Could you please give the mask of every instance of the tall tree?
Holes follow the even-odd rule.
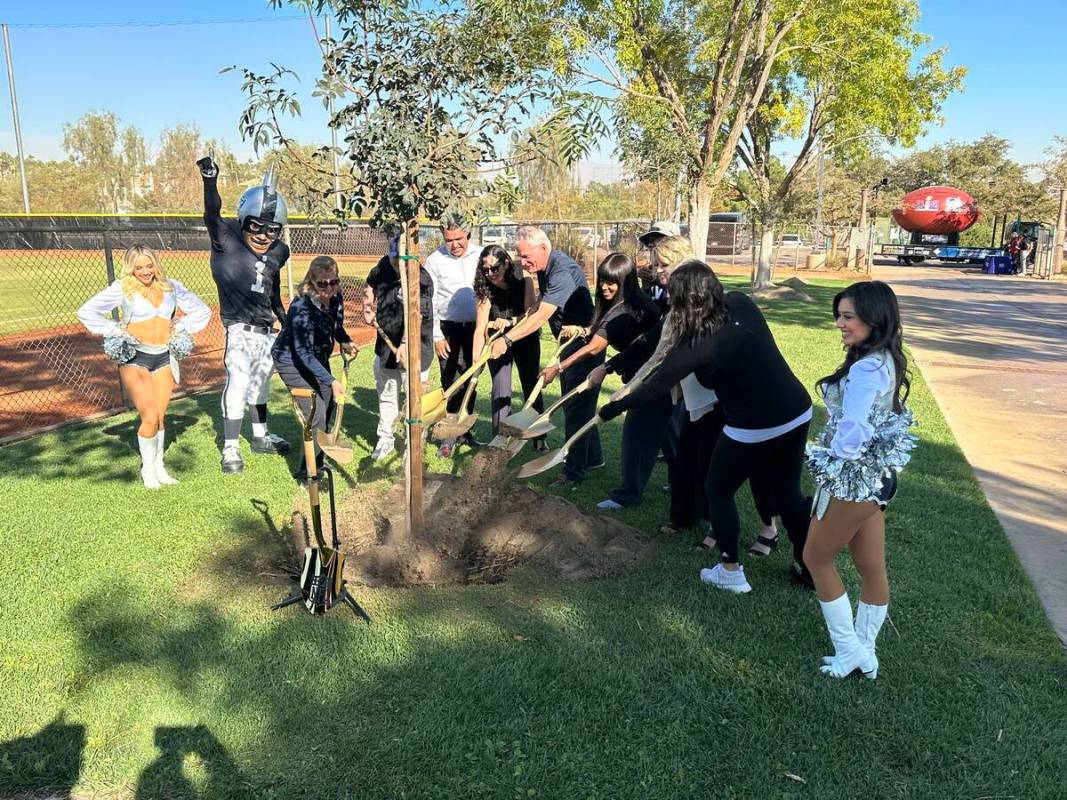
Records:
[[[324,69],[313,94],[337,105],[328,124],[339,132],[349,188],[338,215],[369,213],[371,224],[400,226],[422,217],[439,219],[447,209],[487,187],[505,159],[497,144],[528,125],[536,102],[555,108],[532,133],[534,141],[547,128],[556,135],[571,134],[563,143],[564,155],[572,161],[582,154],[583,141],[598,130],[599,115],[575,118],[562,82],[543,68],[542,53],[513,46],[499,18],[489,14],[473,14],[465,3],[445,1],[432,7],[420,0],[394,0],[384,3],[359,0],[293,0],[312,14],[333,13],[340,32],[335,41],[321,41]],[[265,75],[242,69],[249,100],[239,126],[257,147],[281,146],[298,158],[292,140],[283,133],[282,118],[300,112],[300,100],[289,86],[290,71],[277,67]],[[420,421],[418,265],[407,261],[409,417]],[[409,462],[410,524],[412,535],[422,534],[422,422],[410,426]],[[306,164],[319,181],[304,188],[308,195],[326,197],[332,193],[332,151],[321,147]]]
[[[919,51],[929,43],[929,38],[914,31],[919,9],[915,0],[822,0],[812,4],[786,37],[784,51],[775,66],[767,90],[747,122],[738,143],[738,155],[748,179],[738,183],[761,228],[755,288],[770,286],[775,228],[799,179],[814,166],[820,153],[844,160],[868,149],[875,141],[910,147],[928,125],[939,120],[940,107],[949,94],[960,87],[965,71],[962,67],[945,69],[943,47],[918,59]],[[771,150],[785,140],[797,148],[792,158],[778,160]]]
[[[64,125],[63,146],[74,162],[84,169],[85,179],[93,188],[97,203],[96,207],[88,210],[119,213],[130,200],[144,175],[147,158],[147,150],[142,136],[132,125],[120,130],[119,118],[112,111],[88,112],[75,123]]]
[[[549,6],[562,6],[568,13],[559,13],[559,8],[541,8],[539,19],[556,20],[572,74],[601,90],[605,88],[631,100],[661,106],[669,118],[672,133],[684,151],[684,178],[691,240],[697,252],[703,252],[707,240],[709,215],[716,193],[732,165],[740,136],[763,98],[777,62],[785,53],[785,39],[816,0],[607,0],[603,2],[545,2]],[[536,0],[525,0],[523,7],[536,6]]]
[[[220,175],[220,191],[225,201],[231,195],[236,196],[238,187],[243,191],[242,179],[251,180],[247,167],[240,168],[231,152],[217,140],[203,140],[200,130],[195,124],[178,123],[174,127],[162,129],[160,136],[160,146],[151,165],[152,191],[140,199],[138,205],[145,210],[166,213],[199,213],[203,206],[203,192],[201,178],[195,170],[190,170],[189,165],[208,152],[213,153],[214,159],[222,168]]]

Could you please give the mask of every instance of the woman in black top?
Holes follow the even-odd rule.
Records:
[[[341,383],[333,377],[329,367],[329,358],[336,344],[340,342],[342,351],[349,355],[355,355],[358,349],[344,328],[344,307],[340,291],[337,264],[330,256],[318,256],[312,260],[307,273],[289,307],[285,323],[272,349],[275,368],[288,388],[311,388],[318,397],[312,423],[313,431],[324,430],[335,396],[342,391]],[[310,415],[311,398],[301,398],[297,401],[304,415]],[[316,462],[321,469],[323,456],[317,441],[317,435],[313,435]],[[303,461],[296,477],[300,482],[307,480],[307,466]]]
[[[480,354],[490,333],[511,328],[537,301],[533,277],[523,271],[520,265],[512,259],[505,249],[496,244],[484,247],[480,255],[473,287],[477,303],[475,328],[472,353]],[[540,356],[540,336],[529,336],[518,340],[501,357],[488,362],[492,383],[491,402],[493,435],[498,432],[500,421],[510,414],[512,389],[512,363],[517,367],[524,398],[528,398],[537,382]],[[537,449],[548,449],[542,436],[534,442]],[[539,395],[532,406],[539,411],[543,409],[543,400]]]
[[[806,576],[801,556],[806,537],[809,505],[800,487],[805,441],[812,413],[809,395],[782,356],[759,309],[749,297],[736,291],[726,294],[714,273],[702,262],[693,260],[676,268],[667,287],[671,299],[669,321],[675,332],[673,345],[655,372],[637,389],[622,400],[608,403],[598,413],[606,420],[665,393],[691,372],[702,385],[715,391],[725,416],[725,426],[715,445],[706,482],[707,497],[722,562],[711,569],[702,570],[701,579],[719,588],[741,593],[752,590],[738,561],[739,519],[734,497],[739,487],[755,474],[761,476],[770,507],[780,514],[794,547],[794,570]]]
[[[597,266],[595,316],[585,335],[586,343],[561,361],[558,366],[549,365],[542,371],[547,385],[558,375],[585,359],[601,354],[610,346],[620,352],[629,349],[636,339],[657,326],[661,318],[660,312],[639,286],[635,263],[623,253],[611,253]],[[644,440],[649,420],[670,414],[671,401],[668,394],[627,414],[623,427],[622,446],[622,483],[598,507],[609,510],[638,505],[655,463],[658,440],[649,447]],[[623,382],[628,382],[644,362],[639,359],[630,359],[618,370]]]

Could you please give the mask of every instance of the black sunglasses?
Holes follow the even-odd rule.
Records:
[[[326,280],[316,280],[315,284],[318,288],[323,289],[331,288],[339,286],[340,281],[336,278],[332,279]]]
[[[249,232],[254,234],[265,233],[268,237],[276,239],[280,234],[282,229],[282,225],[275,223],[268,223],[249,218],[246,220],[245,227]]]
[[[492,274],[503,270],[505,265],[501,262],[497,262],[494,266],[482,266],[482,271],[488,274]]]

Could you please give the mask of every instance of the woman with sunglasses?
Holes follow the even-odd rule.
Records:
[[[523,271],[520,265],[512,259],[505,249],[497,245],[488,245],[481,250],[473,286],[477,304],[473,350],[476,356],[480,353],[488,337],[493,333],[511,328],[537,301],[533,277]],[[510,414],[512,389],[512,363],[518,371],[524,398],[528,398],[537,382],[540,358],[540,337],[530,336],[519,340],[500,358],[490,360],[488,364],[492,381],[491,402],[493,435],[497,434],[501,420]],[[535,439],[535,449],[547,450],[545,438]],[[543,409],[542,399],[539,395],[532,406],[539,411]]]
[[[323,255],[314,258],[289,308],[287,319],[272,349],[274,364],[280,377],[288,388],[310,388],[318,395],[312,422],[314,447],[317,467],[322,469],[323,455],[317,441],[317,432],[324,429],[336,396],[343,391],[341,385],[333,376],[329,367],[329,358],[336,343],[340,343],[342,352],[354,356],[358,349],[344,328],[344,310],[336,261],[331,257]],[[311,398],[302,398],[297,401],[305,416],[310,416]],[[303,462],[295,477],[301,483],[307,483],[307,464]]]
[[[543,370],[546,386],[558,375],[583,360],[604,353],[609,345],[620,353],[626,351],[638,337],[649,332],[659,324],[661,315],[655,305],[639,287],[636,266],[629,256],[616,252],[608,255],[599,265],[596,272],[595,313],[584,345],[556,365],[549,365]],[[597,504],[600,509],[613,510],[638,505],[653,468],[662,437],[661,420],[670,416],[672,403],[669,393],[627,414],[623,427],[622,446],[621,485],[612,491],[611,496]],[[643,362],[632,359],[618,367],[623,383],[630,381]]]

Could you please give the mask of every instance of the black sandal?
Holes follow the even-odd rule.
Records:
[[[714,553],[717,546],[717,542],[715,538],[708,534],[699,542],[695,545],[695,549],[709,553]]]
[[[770,555],[776,548],[780,534],[776,534],[773,538],[760,535],[749,549],[747,554],[757,557],[765,557]],[[762,546],[766,550],[758,549]]]

